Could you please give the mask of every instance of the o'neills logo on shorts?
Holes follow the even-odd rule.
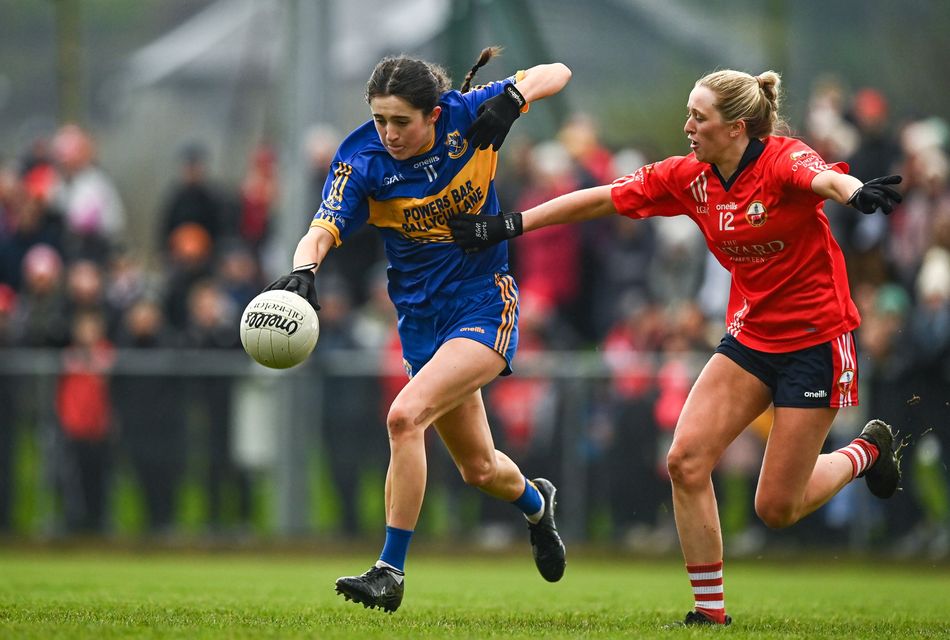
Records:
[[[256,312],[248,312],[245,318],[245,325],[249,328],[274,328],[284,332],[289,336],[294,335],[299,328],[299,323],[280,314]]]

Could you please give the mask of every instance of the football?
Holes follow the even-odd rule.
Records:
[[[286,369],[303,363],[314,349],[319,337],[319,324],[316,312],[304,298],[292,292],[281,290],[269,290],[257,295],[245,308],[240,321],[240,338],[245,351],[257,362],[269,368]]]

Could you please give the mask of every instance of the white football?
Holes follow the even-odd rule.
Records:
[[[319,336],[319,323],[315,309],[302,297],[286,290],[271,290],[262,292],[249,303],[242,314],[240,326],[240,337],[245,351],[257,362],[270,368],[285,369],[298,365],[306,360],[315,347]]]

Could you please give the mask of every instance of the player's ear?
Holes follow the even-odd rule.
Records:
[[[436,123],[439,118],[441,114],[442,110],[441,106],[437,105],[432,110],[427,117],[427,123],[431,125]]]
[[[730,125],[730,137],[738,137],[746,131],[746,124],[743,119],[739,119]]]

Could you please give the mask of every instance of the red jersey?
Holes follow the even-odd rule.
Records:
[[[732,276],[731,288],[726,320],[727,331],[747,347],[771,353],[791,352],[828,341],[859,326],[860,316],[850,296],[843,254],[832,235],[822,207],[823,199],[810,189],[815,175],[829,169],[844,173],[849,169],[845,163],[828,164],[801,140],[772,136],[750,142],[735,175],[726,182],[711,164],[697,161],[694,155],[673,157],[645,166],[613,183],[611,194],[615,207],[621,215],[633,218],[687,215],[699,226],[711,251]]]

